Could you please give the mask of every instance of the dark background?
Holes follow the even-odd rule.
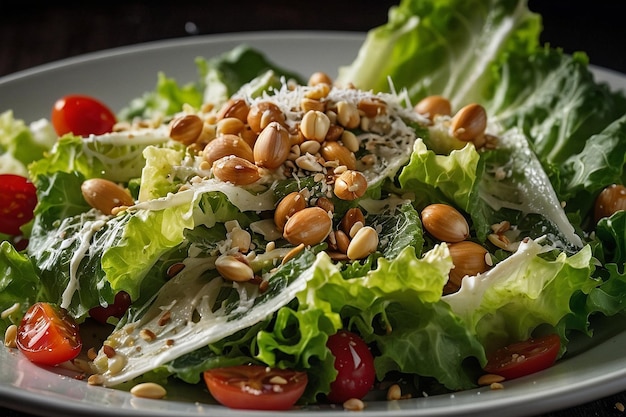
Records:
[[[0,0],[0,77],[42,64],[95,51],[151,41],[217,33],[269,30],[315,30],[364,31],[386,22],[388,8],[399,1],[316,0],[312,1],[227,0],[198,2],[181,0],[171,2],[137,1],[51,1],[47,2],[31,1]],[[543,16],[544,29],[541,40],[568,53],[581,50],[587,52],[592,64],[626,73],[626,24],[620,1],[573,2],[562,0],[530,0],[530,8]],[[548,414],[543,417],[619,416],[623,414],[614,407],[619,402],[626,405],[626,393],[621,393],[581,406]],[[0,417],[24,417],[28,415],[0,408]]]

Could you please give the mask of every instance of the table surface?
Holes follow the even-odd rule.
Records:
[[[45,63],[94,51],[151,41],[217,33],[269,30],[327,30],[364,31],[386,22],[388,9],[399,1],[381,0],[317,0],[313,2],[245,0],[215,3],[207,1],[197,2],[182,0],[172,3],[130,0],[98,2],[59,1],[46,2],[3,0],[3,11],[0,15],[0,77]],[[626,31],[619,2],[600,1],[592,5],[562,0],[544,1],[529,1],[531,9],[542,14],[544,28],[541,41],[570,53],[581,50],[587,53],[592,64],[626,73]],[[544,417],[616,416],[622,414],[615,405],[626,404],[626,391],[569,409],[548,413]],[[7,417],[27,417],[32,415],[0,407],[0,415]]]

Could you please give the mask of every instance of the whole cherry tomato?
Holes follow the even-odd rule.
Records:
[[[328,338],[327,346],[335,358],[334,366],[338,373],[336,379],[331,384],[330,391],[326,398],[333,403],[342,403],[351,398],[363,398],[371,389],[375,381],[375,372],[373,356],[367,345],[357,334],[343,330],[341,330]]]
[[[69,133],[85,137],[91,134],[98,135],[111,132],[116,122],[116,118],[113,112],[104,104],[98,100],[92,97],[84,95],[68,95],[56,101],[53,107],[51,117],[53,127],[59,136]]]
[[[78,325],[66,310],[49,303],[39,302],[32,305],[24,316],[18,328],[17,339],[17,346],[24,355],[32,362],[44,365],[55,365],[73,359],[80,353],[82,346]]]
[[[556,333],[538,338],[531,338],[525,341],[515,343],[497,350],[488,356],[488,362],[484,369],[486,372],[503,376],[508,379],[512,379],[531,374],[547,368],[554,364],[560,349],[560,338]]]
[[[114,302],[106,307],[100,306],[94,307],[89,310],[89,315],[98,322],[105,324],[110,317],[121,318],[131,305],[131,299],[128,293],[120,291],[115,295]]]
[[[237,366],[209,369],[203,373],[205,382],[212,396],[219,402],[228,407],[236,409],[272,410],[286,410],[292,407],[302,395],[306,387],[308,380],[306,373],[290,370],[276,369],[258,365],[243,365]]]
[[[0,174],[0,233],[16,236],[21,234],[20,227],[24,224],[30,221],[33,217],[33,211],[37,203],[36,188],[27,178],[18,175],[10,174]]]

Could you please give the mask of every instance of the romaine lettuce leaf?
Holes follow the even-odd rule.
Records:
[[[541,325],[557,326],[562,319],[571,313],[570,300],[574,294],[581,292],[587,294],[601,282],[590,277],[594,268],[590,247],[586,246],[577,253],[569,257],[562,251],[553,259],[544,254],[549,247],[543,246],[533,239],[521,243],[517,251],[508,258],[494,266],[491,270],[477,276],[465,277],[458,292],[444,296],[443,300],[451,306],[452,311],[464,321],[468,329],[475,334],[488,351],[514,342],[528,339],[536,328]]]

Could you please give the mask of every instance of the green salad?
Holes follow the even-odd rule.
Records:
[[[402,390],[416,396],[476,388],[486,373],[496,383],[542,369],[566,354],[571,336],[594,338],[591,317],[621,315],[626,305],[626,216],[625,211],[626,97],[595,81],[584,52],[569,55],[539,42],[541,19],[523,0],[405,0],[390,9],[388,23],[369,31],[356,59],[333,80],[311,68],[311,74],[296,74],[244,44],[221,56],[197,58],[198,81],[183,85],[159,73],[156,88],[119,109],[109,132],[93,134],[58,133],[58,119],[29,124],[8,110],[0,115],[0,172],[30,179],[36,190],[35,214],[14,233],[3,233],[0,248],[0,330],[17,332],[17,346],[32,360],[43,335],[25,325],[36,303],[54,309],[71,329],[95,325],[109,330],[105,341],[79,363],[80,341],[69,335],[71,355],[42,363],[55,365],[68,359],[86,373],[89,383],[126,389],[145,383],[208,383],[210,372],[244,366],[293,371],[306,380],[298,405],[368,398],[375,389],[402,382]],[[343,331],[366,345],[370,372],[353,378],[365,383],[366,389],[336,396],[336,381],[344,376],[329,340]],[[515,349],[521,345],[549,352],[539,367]],[[275,393],[291,381],[275,376],[269,388]],[[122,294],[129,303],[117,313],[111,310]],[[513,366],[500,355],[513,351]]]

